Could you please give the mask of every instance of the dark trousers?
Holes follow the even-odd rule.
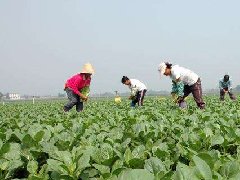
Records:
[[[66,111],[66,112],[73,108],[73,106],[76,106],[76,111],[79,112],[83,110],[83,102],[80,101],[80,97],[71,90],[72,89],[66,88],[65,90],[67,94],[69,101],[68,103],[64,105],[64,111]]]
[[[184,95],[183,99],[189,95],[191,92],[193,95],[194,99],[196,103],[199,108],[203,109],[205,108],[205,104],[202,97],[202,90],[200,77],[197,82],[194,84],[190,86],[189,85],[185,85],[184,88]]]
[[[136,104],[138,104],[138,106],[143,106],[143,102],[145,95],[147,91],[146,88],[145,90],[139,91],[137,92],[136,97],[133,101],[132,99],[131,106],[131,107],[135,107]]]
[[[225,94],[224,90],[229,91],[228,92],[229,96],[232,100],[236,100],[236,98],[234,94],[230,91],[227,90],[229,89],[227,88],[226,88],[223,90],[224,89],[220,90],[220,100],[222,100],[223,102],[225,95]]]

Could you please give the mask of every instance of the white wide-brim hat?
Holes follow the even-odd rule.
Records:
[[[90,63],[86,63],[86,65],[85,63],[80,73],[90,74],[94,74],[95,72],[93,67]]]
[[[163,63],[160,63],[158,67],[158,70],[161,76],[162,75],[164,74],[167,67],[165,62],[161,62]]]

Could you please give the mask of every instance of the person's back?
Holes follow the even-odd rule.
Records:
[[[141,91],[145,89],[147,89],[146,85],[140,81],[136,79],[130,79],[131,83],[130,88],[135,88],[139,91]]]
[[[183,85],[188,85],[190,86],[197,82],[197,81],[199,77],[197,74],[190,70],[186,68],[182,67],[178,65],[174,65],[173,67],[172,65],[172,79],[173,77],[175,81],[177,79],[180,78],[180,80],[185,84]]]

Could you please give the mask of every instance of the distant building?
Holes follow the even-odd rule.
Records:
[[[21,98],[20,94],[16,93],[7,93],[6,98],[10,100],[20,100]]]

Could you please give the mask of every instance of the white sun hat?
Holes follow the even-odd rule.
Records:
[[[95,72],[93,67],[90,63],[86,63],[86,65],[85,63],[80,73],[93,74],[95,73],[93,72]]]
[[[165,62],[161,62],[163,63],[160,63],[158,67],[158,72],[159,70],[161,76],[162,75],[164,74],[167,67]]]

